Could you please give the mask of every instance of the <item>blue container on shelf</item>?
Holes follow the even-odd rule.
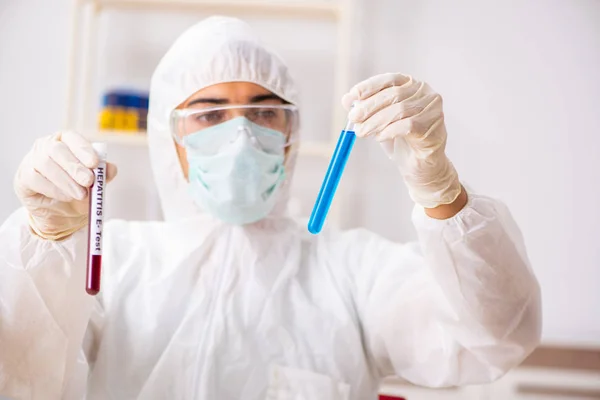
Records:
[[[138,95],[134,93],[124,93],[123,96],[124,111],[123,128],[124,131],[129,131],[134,132],[138,130],[138,111],[140,103],[140,99]]]

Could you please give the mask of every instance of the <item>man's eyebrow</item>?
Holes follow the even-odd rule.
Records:
[[[185,106],[188,107],[195,104],[228,104],[229,100],[225,98],[197,98],[192,100]]]
[[[257,95],[250,98],[249,103],[259,103],[270,100],[275,100],[279,101],[283,103],[285,101],[278,96],[274,94],[260,94],[262,95]]]
[[[195,104],[210,104],[221,105],[230,103],[227,98],[205,98],[202,97],[191,100],[186,106],[187,107],[191,106]],[[274,94],[270,93],[268,94],[263,94],[252,96],[249,100],[249,104],[259,103],[271,100],[275,100],[284,103],[284,100]]]

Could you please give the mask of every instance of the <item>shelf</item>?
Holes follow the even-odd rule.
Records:
[[[93,142],[97,141],[112,144],[128,146],[142,147],[147,146],[147,138],[145,132],[127,131],[96,131],[83,135],[89,140]]]
[[[138,132],[120,131],[94,131],[83,135],[92,142],[105,142],[111,144],[124,146],[141,147],[147,146],[147,138],[146,133],[142,131]],[[305,156],[320,157],[328,159],[331,157],[333,150],[333,146],[324,142],[315,142],[305,141],[301,143],[299,150],[299,154]]]
[[[596,350],[600,351],[600,340],[585,339],[563,338],[542,338],[540,346],[546,347],[559,348],[579,349],[590,350]]]
[[[79,0],[84,4],[88,2],[96,5],[97,10],[105,9],[138,9],[172,11],[182,11],[199,10],[217,14],[226,14],[235,13],[247,15],[271,16],[290,18],[320,18],[332,20],[337,20],[340,15],[340,6],[334,2],[316,1],[312,0],[306,1],[292,1],[280,0],[276,1],[260,0]]]

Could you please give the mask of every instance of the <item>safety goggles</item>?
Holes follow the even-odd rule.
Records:
[[[203,143],[203,148],[194,149],[206,154],[216,153],[222,145],[235,140],[243,133],[247,134],[259,148],[269,152],[280,150],[274,147],[286,147],[294,142],[298,125],[298,112],[297,107],[290,105],[229,105],[198,109],[175,109],[171,114],[171,131],[176,141],[181,145],[190,145],[190,143]],[[227,127],[226,131],[217,133],[222,127]],[[205,134],[207,140],[201,140]]]

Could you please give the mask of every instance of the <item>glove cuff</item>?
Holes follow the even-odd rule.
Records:
[[[72,219],[73,224],[69,227],[63,230],[55,230],[43,229],[38,225],[40,225],[31,214],[28,214],[29,225],[33,232],[38,236],[43,239],[53,241],[59,241],[69,236],[78,231],[87,225],[87,216],[83,216]]]
[[[450,160],[446,158],[445,162],[439,173],[428,182],[423,184],[416,184],[405,179],[409,191],[409,195],[415,203],[425,208],[435,208],[442,205],[453,203],[458,197],[462,191],[462,187],[456,171]]]

